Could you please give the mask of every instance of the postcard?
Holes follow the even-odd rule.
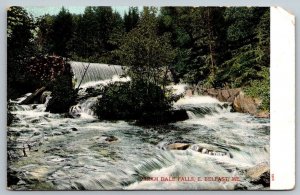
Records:
[[[280,7],[210,7],[198,6],[134,7],[130,6],[30,7],[10,6],[7,10],[7,189],[16,191],[65,190],[289,190],[294,188],[295,180],[295,17]]]

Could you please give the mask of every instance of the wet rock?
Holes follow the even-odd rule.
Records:
[[[217,147],[206,144],[194,144],[196,145],[192,145],[191,148],[193,150],[203,154],[206,154],[214,156],[230,156],[228,157],[232,158],[231,152],[230,154],[229,152],[224,150]]]
[[[70,129],[73,131],[78,131],[78,129],[73,127]]]
[[[64,134],[61,132],[53,132],[54,137],[55,136],[59,136]]]
[[[119,140],[118,139],[118,138],[114,136],[110,136],[106,138],[105,137],[105,141],[111,142]]]
[[[264,172],[259,178],[259,179],[251,181],[251,183],[259,185],[258,184],[264,185],[262,186],[266,187],[270,187],[270,172],[268,171],[266,172]]]
[[[52,153],[60,151],[61,149],[57,147],[53,148],[51,148],[47,150],[44,151],[44,153]]]
[[[270,118],[270,113],[266,111],[262,111],[262,112],[257,113],[255,117],[260,118]]]
[[[234,110],[238,112],[247,113],[255,115],[257,113],[257,109],[258,105],[255,102],[253,98],[245,96],[243,92],[239,92],[241,93],[234,99],[233,106]]]
[[[184,143],[172,143],[174,144],[169,144],[166,148],[170,150],[187,150],[185,149],[189,148],[190,144]]]
[[[7,170],[7,185],[8,187],[12,185],[16,185],[20,180],[17,176],[17,172],[9,168]]]
[[[46,102],[48,96],[50,96],[52,92],[50,91],[44,91],[41,95],[40,99],[40,103],[43,104]]]
[[[239,183],[234,186],[234,190],[247,190],[248,189],[247,186],[246,186],[242,184]]]
[[[33,133],[33,136],[37,136],[41,134],[39,131],[37,131]]]
[[[269,187],[270,185],[270,168],[268,164],[266,163],[261,163],[251,168],[246,171],[246,175],[249,179],[250,177],[250,182],[254,184],[260,184],[264,186],[265,187]]]
[[[215,98],[222,102],[228,102],[233,103],[235,98],[238,96],[241,91],[241,89],[240,88],[228,89],[218,89],[210,88],[208,89],[201,89],[201,92],[199,92],[203,95],[207,95]]]
[[[73,105],[75,106],[71,106],[71,108],[69,110],[69,115],[73,118],[77,118],[81,116],[81,114],[82,110],[80,109],[82,109],[80,105]]]

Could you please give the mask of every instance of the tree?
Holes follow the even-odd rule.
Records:
[[[26,81],[26,76],[24,72],[25,65],[30,57],[37,51],[34,44],[34,39],[33,32],[35,29],[33,18],[21,7],[13,6],[8,9],[7,16],[7,60],[8,94],[8,98],[15,98],[24,93],[28,91],[30,87],[30,81]]]
[[[95,62],[111,63],[114,62],[114,56],[110,53],[117,48],[124,33],[124,28],[123,21],[119,13],[113,11],[111,7],[86,7],[84,14],[74,17],[75,24],[75,30],[71,39],[68,45],[72,58],[76,60]]]
[[[151,83],[165,87],[167,83],[167,76],[170,66],[170,64],[175,57],[175,53],[169,42],[169,35],[157,36],[157,28],[158,22],[156,17],[157,9],[152,7],[145,7],[140,20],[136,28],[132,29],[125,37],[123,43],[120,48],[117,52],[120,57],[120,63],[128,68],[127,71],[128,75],[134,80],[145,80],[148,86]]]
[[[124,16],[124,24],[126,32],[128,32],[137,26],[139,20],[139,16],[138,7],[130,7],[128,13],[125,13]]]
[[[73,18],[69,11],[62,7],[61,11],[59,13],[54,19],[54,21],[52,27],[51,35],[52,47],[50,51],[57,55],[65,57],[68,57],[67,44],[70,40],[72,36],[74,28]]]
[[[170,68],[173,76],[174,81],[177,83],[182,79],[184,75],[188,73],[190,69],[187,67],[191,60],[191,51],[193,40],[192,41],[191,20],[190,14],[192,7],[163,7],[160,9],[160,13],[158,17],[159,23],[159,29],[158,27],[159,34],[170,33],[171,35],[171,44],[173,48],[176,48],[176,56],[173,61]]]
[[[226,22],[228,23],[227,32],[227,45],[229,52],[227,59],[225,59],[222,65],[223,68],[218,71],[219,81],[223,83],[227,82],[230,87],[241,87],[250,85],[251,80],[254,80],[262,78],[258,72],[261,71],[263,66],[269,67],[269,39],[264,39],[269,36],[269,23],[268,8],[243,7],[239,8],[227,8],[224,14]],[[266,13],[264,20],[262,20],[265,13]]]
[[[193,31],[193,37],[194,45],[191,52],[192,57],[191,57],[193,61],[191,62],[192,70],[196,70],[193,76],[189,74],[186,76],[190,77],[188,80],[193,83],[201,82],[208,87],[214,87],[216,78],[216,73],[222,62],[222,58],[224,54],[224,46],[225,41],[224,36],[226,31],[224,31],[224,22],[223,13],[226,8],[212,7],[199,7],[192,9],[191,14],[192,20],[191,27]]]
[[[53,25],[55,17],[48,14],[47,14],[38,18],[36,23],[37,29],[37,34],[36,41],[38,49],[40,53],[50,53],[52,48],[53,48],[53,41],[51,40],[53,32]]]

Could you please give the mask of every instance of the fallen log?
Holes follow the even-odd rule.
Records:
[[[19,104],[30,104],[34,102],[34,100],[46,90],[46,87],[42,86],[44,87],[42,87],[38,89],[24,100]]]

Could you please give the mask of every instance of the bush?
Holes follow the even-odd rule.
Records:
[[[136,120],[141,121],[143,117],[150,116],[158,118],[164,113],[169,111],[172,106],[172,102],[176,100],[177,97],[166,94],[162,88],[154,84],[150,83],[145,83],[145,81],[140,80],[138,81],[133,81],[124,83],[120,82],[113,83],[108,85],[104,88],[103,95],[98,101],[94,108],[95,112],[99,119],[108,120]],[[156,123],[161,123],[158,119]]]
[[[64,113],[68,112],[70,107],[75,104],[77,93],[72,87],[72,77],[69,75],[60,75],[53,83],[53,90],[51,95],[52,97],[49,102],[47,106],[46,111],[50,111],[52,113]]]
[[[250,82],[250,86],[245,88],[244,90],[246,94],[254,98],[260,98],[262,101],[262,105],[261,103],[260,109],[264,111],[270,111],[270,78],[269,69],[267,68],[263,68],[262,72],[261,70],[258,75],[262,77],[262,79],[260,80],[254,80]]]

